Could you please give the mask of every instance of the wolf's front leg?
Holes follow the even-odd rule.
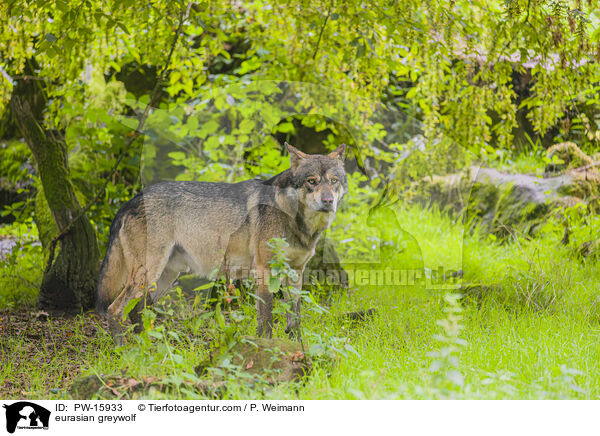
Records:
[[[285,331],[291,339],[295,339],[299,342],[301,342],[301,297],[300,292],[302,288],[302,281],[303,269],[299,270],[296,270],[297,276],[296,280],[289,279],[288,285],[292,287],[293,291],[286,290],[283,294],[290,305],[290,309],[287,313],[287,323]]]
[[[272,313],[273,305],[273,295],[268,288],[268,279],[270,272],[268,268],[259,269],[257,281],[258,283],[258,291],[257,296],[259,297],[256,302],[257,308],[257,337],[264,337],[269,339],[272,337],[273,323]]]

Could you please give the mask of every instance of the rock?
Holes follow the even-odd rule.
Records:
[[[75,379],[73,383],[69,392],[73,399],[79,400],[88,399],[92,398],[94,394],[96,394],[104,384],[102,380],[95,375],[91,376],[86,376]]]
[[[594,168],[587,170],[571,170],[564,174],[569,182],[561,186],[558,194],[572,197],[578,200],[594,205],[593,202],[598,200],[598,196],[600,195],[600,172]]]
[[[115,375],[106,377],[103,381],[96,375],[82,376],[74,380],[69,393],[72,398],[78,400],[101,399],[136,399],[150,396],[151,397],[156,396],[157,392],[170,394],[177,391],[183,385],[189,390],[217,399],[222,398],[225,392],[225,383],[221,380],[202,380],[194,383],[187,381],[180,383],[174,383],[167,377],[162,378],[158,377],[144,377],[137,379],[129,377]]]
[[[438,205],[441,209],[465,214],[465,222],[480,226],[484,231],[501,236],[507,236],[507,228],[515,228],[531,236],[535,231],[537,226],[546,220],[549,214],[556,209],[582,203],[589,205],[592,210],[599,210],[600,174],[595,168],[587,170],[570,169],[559,175],[548,177],[543,177],[521,174],[508,174],[495,169],[472,167],[463,173],[444,176],[427,177],[414,184],[411,188],[412,200],[428,206],[434,204]]]
[[[502,236],[507,236],[507,227],[514,227],[527,234],[532,234],[536,226],[542,222],[554,205],[573,204],[578,201],[570,197],[561,197],[558,191],[573,182],[567,176],[563,176],[547,179],[543,179],[533,176],[514,174],[506,174],[493,169],[481,169],[472,188],[467,209],[467,220],[473,219],[480,222],[487,231]]]
[[[213,398],[222,398],[226,389],[226,379],[223,375],[223,371],[231,371],[231,365],[237,366],[240,371],[247,373],[247,377],[239,376],[239,383],[252,383],[264,381],[272,385],[299,381],[311,371],[311,363],[305,355],[301,344],[291,340],[277,338],[271,339],[244,337],[225,353],[221,353],[217,350],[213,351],[209,360],[203,362],[195,368],[196,374],[204,379],[193,382],[184,381],[183,384],[189,389]],[[145,377],[137,379],[120,375],[104,376],[103,380],[94,375],[80,377],[74,380],[69,392],[72,398],[80,400],[94,398],[111,399],[138,398],[145,395],[152,395],[152,390],[169,393],[182,387],[165,378],[157,377]],[[217,366],[219,371],[210,371]],[[241,374],[234,371],[235,376]],[[205,376],[212,373],[212,377]]]
[[[473,181],[472,180],[476,175],[478,168],[474,167],[463,173],[444,175],[445,176],[436,175],[428,176],[418,181],[413,183],[405,194],[410,201],[416,201],[426,207],[436,205],[442,209],[452,212],[462,212],[466,206]]]
[[[266,379],[269,384],[275,384],[299,381],[310,372],[311,365],[302,348],[301,343],[281,338],[266,339],[262,338],[245,338],[239,342],[225,355],[217,356],[216,351],[213,355],[212,361],[222,362],[230,356],[232,365],[237,365],[250,375]]]

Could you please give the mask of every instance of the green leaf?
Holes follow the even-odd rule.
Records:
[[[271,275],[269,279],[268,287],[270,292],[274,293],[278,292],[281,284],[280,281],[279,277]]]
[[[172,159],[176,161],[180,161],[185,160],[186,156],[184,152],[179,151],[176,151],[168,153],[168,156]]]
[[[181,340],[179,336],[176,332],[172,331],[168,331],[168,335],[174,339],[175,341],[180,342],[181,342]]]
[[[161,332],[154,330],[148,330],[147,333],[150,336],[156,339],[161,340],[162,340],[164,336],[163,335]]]
[[[187,125],[190,132],[197,130],[199,125],[199,121],[197,117],[193,116],[194,117],[189,117],[187,121]]]
[[[213,282],[209,282],[209,283],[204,284],[194,288],[194,291],[198,291],[212,288],[214,286]]]
[[[294,131],[294,125],[290,122],[286,122],[279,124],[277,127],[277,131],[281,132],[282,133],[289,133]]]
[[[122,31],[128,35],[129,35],[130,32],[129,31],[125,24],[119,21],[117,21],[116,24]]]
[[[46,55],[50,57],[50,58],[54,58],[57,54],[57,51],[52,47],[48,47],[45,51]]]
[[[127,305],[125,307],[123,313],[123,318],[121,319],[125,320],[127,316],[133,309],[137,304],[140,301],[141,297],[137,297],[129,301]]]
[[[225,321],[225,319],[221,311],[220,303],[216,305],[215,314],[215,319],[217,323],[218,327],[224,330],[226,326]]]
[[[49,33],[45,35],[45,38],[48,42],[52,43],[56,41],[57,39],[57,38],[53,33]]]
[[[245,119],[240,123],[239,128],[240,132],[247,133],[251,132],[254,128],[255,126],[255,122],[251,120],[247,119]]]

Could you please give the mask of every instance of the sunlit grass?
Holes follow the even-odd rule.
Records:
[[[303,332],[305,349],[314,359],[312,372],[304,382],[271,386],[259,383],[248,384],[229,378],[222,398],[325,399],[435,398],[515,399],[526,398],[598,398],[600,382],[600,327],[598,323],[597,295],[600,273],[596,264],[575,259],[556,241],[549,238],[530,240],[515,235],[503,244],[476,233],[464,232],[460,219],[452,219],[439,212],[412,206],[396,211],[401,227],[418,244],[425,269],[463,270],[462,329],[458,338],[467,342],[455,352],[463,382],[440,386],[438,375],[448,369],[432,369],[432,352],[444,349],[440,339],[446,332],[437,322],[446,318],[444,293],[459,290],[425,289],[421,286],[354,286],[349,291],[335,294],[323,304],[325,312],[310,304],[303,305]],[[140,391],[137,396],[167,398],[203,398],[204,394],[185,387],[201,378],[194,369],[209,356],[207,341],[215,327],[211,316],[180,318],[178,310],[171,314],[165,308],[153,323],[154,339],[132,337],[124,347],[115,349],[107,333],[101,329],[93,338],[86,335],[79,317],[70,326],[72,348],[56,345],[56,337],[66,332],[64,325],[48,322],[43,347],[37,350],[41,359],[33,361],[27,351],[33,342],[26,335],[4,338],[0,344],[3,368],[0,374],[0,385],[26,380],[21,394],[11,389],[12,395],[40,398],[66,398],[71,378],[79,374],[160,380],[170,387],[165,390]],[[253,335],[256,327],[254,306],[248,302],[235,309],[237,316],[227,315],[228,325],[235,324],[238,335]],[[349,321],[343,314],[372,308],[377,312],[363,321]],[[275,336],[284,337],[284,321],[276,323]]]

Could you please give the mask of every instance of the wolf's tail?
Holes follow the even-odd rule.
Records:
[[[100,314],[104,314],[117,296],[119,291],[123,288],[124,284],[125,268],[126,268],[122,245],[120,239],[120,232],[123,216],[118,214],[111,225],[110,231],[109,244],[100,269],[97,288],[96,311]]]

